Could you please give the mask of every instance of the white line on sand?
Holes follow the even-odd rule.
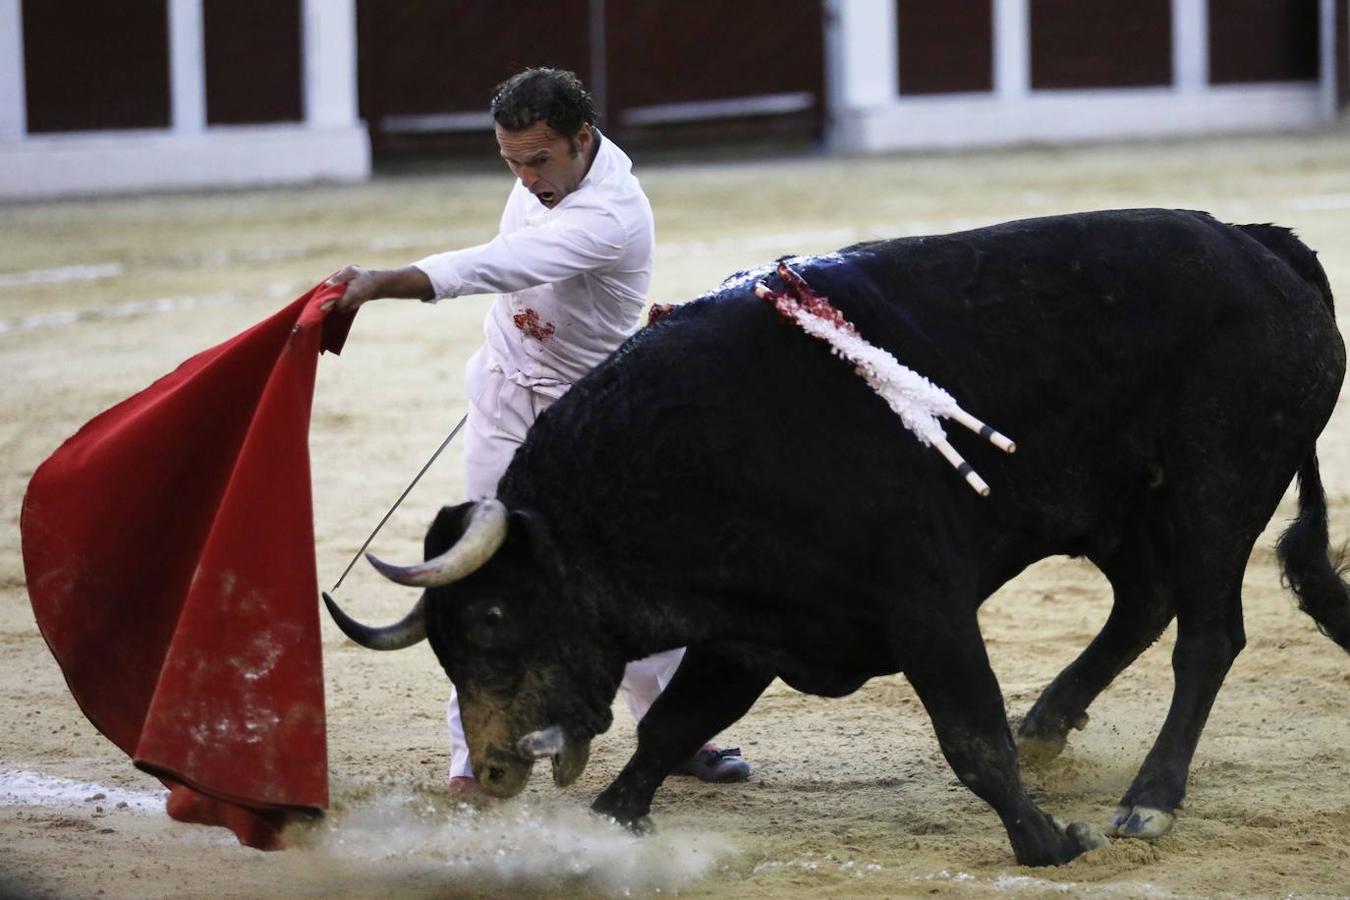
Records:
[[[54,268],[4,273],[0,273],[0,288],[81,281],[87,281],[118,276],[124,273],[123,264],[115,262],[81,264]]]
[[[26,770],[3,768],[0,772],[0,807],[11,806],[40,807],[60,809],[92,809],[95,804],[123,808],[138,812],[159,813],[164,811],[167,792],[127,790],[52,776]],[[119,807],[124,802],[127,807]]]
[[[296,297],[310,286],[306,283],[278,282],[270,285],[256,295],[252,292],[242,295],[230,291],[136,301],[82,310],[58,310],[11,319],[0,319],[0,336],[46,328],[87,322],[175,312],[230,303],[261,296],[276,299]]]
[[[1291,198],[1285,201],[1284,205],[1289,208],[1304,211],[1327,210],[1337,210],[1350,208],[1350,193],[1333,193]]]
[[[231,302],[237,299],[237,295],[231,292],[219,292],[211,294],[137,301],[82,310],[57,310],[11,319],[0,319],[0,336],[44,328],[69,325],[81,322],[113,319],[150,314],[159,314]]]
[[[662,258],[750,251],[761,251],[792,254],[822,246],[830,250],[854,242],[895,237],[943,233],[992,224],[991,220],[965,217],[958,217],[939,221],[915,220],[899,223],[880,223],[862,227],[852,226],[758,235],[701,241],[681,241],[661,243],[657,246],[657,256]]]

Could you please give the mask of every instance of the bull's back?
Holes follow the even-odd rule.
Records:
[[[565,464],[553,459],[540,469],[581,482],[591,472],[617,504],[659,504],[672,529],[720,516],[694,554],[712,555],[770,551],[764,542],[784,540],[773,523],[793,523],[793,541],[857,555],[860,568],[875,548],[844,546],[862,533],[882,543],[916,532],[960,528],[961,509],[994,514],[1017,528],[1067,535],[1116,510],[1175,430],[1180,392],[1247,379],[1284,384],[1287,396],[1263,392],[1262,403],[1300,405],[1309,391],[1323,395],[1328,412],[1345,362],[1326,298],[1265,244],[1204,214],[1142,209],[1029,220],[951,235],[882,242],[791,263],[815,289],[830,298],[868,339],[952,393],[963,407],[1018,440],[1019,452],[1011,458],[949,424],[951,440],[995,489],[990,500],[977,499],[936,453],[922,446],[850,367],[778,315],[750,290],[758,276],[778,286],[769,269],[730,282],[716,295],[684,307],[642,332],[541,418],[522,455],[537,457],[534,438],[575,457]]]
[[[1136,477],[1160,454],[1160,444],[1177,437],[1178,419],[1197,412],[1177,406],[1184,393],[1219,395],[1246,384],[1250,402],[1267,409],[1231,410],[1251,417],[1318,406],[1314,435],[1329,414],[1344,368],[1344,350],[1332,314],[1329,288],[1313,253],[1282,229],[1251,231],[1217,222],[1206,214],[1171,210],[1124,210],[1027,220],[945,236],[873,244],[807,269],[808,280],[834,298],[867,337],[946,389],[968,410],[1018,439],[1022,452],[1008,459],[949,426],[955,443],[1031,501],[1056,498],[1080,510],[1119,501],[1122,480]]]
[[[1251,357],[1234,365],[1277,365],[1289,334],[1310,329],[1329,339],[1336,333],[1324,296],[1290,264],[1239,228],[1219,223],[1203,213],[1166,210],[1124,210],[1026,220],[944,236],[893,241],[862,248],[852,256],[853,267],[822,266],[812,282],[835,294],[866,335],[924,373],[949,384],[973,403],[993,401],[1016,415],[1034,420],[1038,410],[1062,416],[1131,395],[1163,379],[1183,378],[1199,350],[1221,330],[1239,332],[1248,340]],[[869,282],[866,290],[849,290],[850,268]]]

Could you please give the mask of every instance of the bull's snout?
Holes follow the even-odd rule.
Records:
[[[563,737],[560,727],[554,726],[542,731],[530,733],[518,740],[511,750],[494,746],[483,753],[484,761],[473,765],[474,775],[484,793],[497,798],[510,798],[520,793],[528,782],[535,759],[550,758],[555,785],[563,787],[575,781],[585,769],[589,758],[590,741],[569,740]]]
[[[533,766],[533,760],[524,758],[496,747],[487,750],[484,761],[473,765],[474,776],[485,793],[490,796],[503,799],[513,797],[520,793],[528,782]]]
[[[570,784],[583,772],[589,757],[589,740],[581,741],[569,740],[560,726],[553,725],[545,729],[529,733],[517,741],[516,748],[520,756],[533,759],[550,758],[552,762],[554,782],[561,788]]]

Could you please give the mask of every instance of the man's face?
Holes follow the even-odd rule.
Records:
[[[583,124],[576,138],[575,153],[566,137],[557,133],[543,120],[519,131],[509,131],[497,126],[495,130],[501,156],[526,188],[547,208],[553,208],[579,186],[589,167],[594,138],[591,126]]]

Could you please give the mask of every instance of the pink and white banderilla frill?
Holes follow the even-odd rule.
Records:
[[[988,485],[948,442],[939,418],[949,418],[986,438],[995,446],[1007,453],[1015,453],[1016,446],[1011,440],[962,409],[948,392],[899,362],[891,353],[864,340],[854,325],[825,297],[814,292],[800,275],[780,260],[777,272],[786,284],[783,292],[775,292],[761,281],[754,286],[755,294],[773,305],[778,312],[810,335],[829,344],[834,354],[853,363],[855,370],[901,419],[906,428],[925,446],[934,446],[979,494],[986,497],[990,491]]]

